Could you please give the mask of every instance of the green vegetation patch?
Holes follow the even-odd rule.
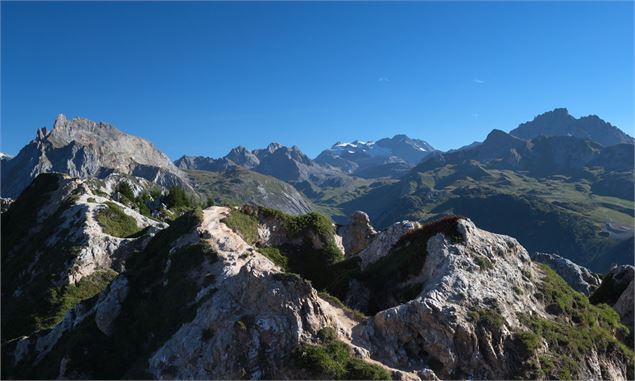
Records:
[[[274,247],[262,247],[257,250],[271,260],[285,271],[289,271],[288,264],[288,258],[282,254],[278,248]]]
[[[96,218],[104,233],[115,237],[126,238],[132,236],[140,230],[134,218],[126,214],[120,206],[112,202],[108,201],[105,208],[98,210]]]
[[[178,186],[173,186],[169,191],[165,199],[166,205],[170,208],[191,208],[195,206],[195,202],[186,192],[182,187]]]
[[[50,322],[47,326],[51,327],[60,322],[63,318],[67,311],[73,308],[81,302],[97,295],[107,287],[117,274],[113,269],[105,269],[99,270],[88,276],[83,278],[76,284],[72,284],[66,285],[60,288],[51,288],[48,301],[53,307],[53,312],[49,318],[47,318]]]
[[[539,348],[541,341],[539,336],[532,332],[526,331],[521,331],[516,333],[515,333],[514,337],[520,345],[520,346],[523,351],[525,355],[531,355]]]
[[[601,354],[610,354],[620,359],[625,363],[630,371],[629,379],[633,377],[632,371],[634,363],[633,350],[615,337],[625,338],[629,337],[629,329],[620,323],[619,316],[612,308],[605,304],[596,306],[591,304],[584,295],[574,290],[558,275],[546,265],[539,264],[545,275],[544,279],[540,287],[542,298],[548,312],[554,315],[553,319],[546,319],[526,316],[522,319],[530,327],[531,331],[546,341],[550,351],[540,356],[540,361],[544,377],[551,378],[574,377],[578,374],[577,370],[585,355],[593,348]],[[535,349],[532,338],[523,338],[528,342],[527,349]]]
[[[321,339],[321,343],[317,345],[305,344],[301,344],[293,351],[293,358],[295,366],[308,372],[310,378],[317,379],[321,378],[343,380],[391,380],[391,375],[387,370],[377,365],[370,364],[354,357],[352,350],[348,345],[336,339],[337,336],[332,328],[324,328],[318,333]]]
[[[228,216],[222,220],[228,227],[241,236],[244,240],[250,244],[252,244],[256,242],[258,238],[258,220],[253,216],[232,208]]]
[[[288,243],[275,247],[267,247],[258,249],[286,271],[299,274],[304,278],[310,280],[315,288],[319,290],[326,290],[338,296],[344,296],[351,274],[359,271],[359,260],[346,260],[335,242],[335,229],[330,219],[318,213],[310,213],[299,216],[292,216],[277,210],[259,207],[255,209],[244,208],[244,213],[262,220],[268,220],[273,219],[287,238]]]
[[[486,308],[488,309],[483,309],[469,312],[468,315],[474,323],[487,327],[490,331],[499,330],[505,325],[505,320],[498,310],[491,308]]]
[[[493,265],[490,259],[484,256],[478,255],[474,257],[474,259],[476,263],[482,271],[486,271],[492,269]]]

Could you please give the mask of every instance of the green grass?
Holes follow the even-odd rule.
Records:
[[[474,259],[476,263],[482,271],[486,271],[492,269],[493,267],[491,260],[484,256],[482,256],[478,255],[474,257]]]
[[[541,297],[547,308],[554,315],[552,319],[548,319],[526,316],[522,319],[528,325],[532,332],[545,340],[549,347],[549,351],[541,356],[541,362],[545,364],[543,371],[548,378],[558,378],[571,375],[575,377],[578,373],[578,364],[582,361],[589,350],[594,349],[600,353],[609,354],[616,357],[627,364],[627,368],[632,371],[634,363],[633,350],[615,337],[628,337],[629,329],[620,323],[619,317],[613,309],[605,304],[597,306],[591,304],[584,295],[574,290],[558,275],[546,265],[539,264],[545,275],[540,287]],[[527,349],[535,349],[533,337],[525,336],[524,341],[528,343]],[[629,379],[634,376],[630,372]]]
[[[295,366],[308,372],[310,378],[317,379],[324,378],[342,380],[391,380],[391,375],[387,370],[379,366],[367,363],[354,357],[352,350],[348,345],[336,339],[336,334],[332,328],[324,328],[318,333],[321,339],[321,343],[317,345],[307,344],[301,344],[293,351],[293,358]]]
[[[289,242],[272,249],[264,249],[264,254],[287,271],[299,274],[306,279],[310,280],[315,288],[319,290],[326,290],[341,286],[338,282],[342,281],[342,272],[348,269],[344,262],[344,256],[335,243],[335,229],[330,219],[317,213],[310,213],[298,216],[292,216],[277,210],[262,207],[252,210],[253,215],[261,220],[273,219]]]
[[[517,332],[514,336],[521,343],[521,347],[525,354],[532,354],[539,348],[540,344],[540,336],[539,336],[532,332],[526,331]]]
[[[278,248],[274,247],[259,247],[258,251],[273,261],[277,265],[283,269],[283,271],[289,271],[288,264],[288,258],[282,254]]]
[[[136,233],[140,230],[134,218],[126,214],[120,206],[112,202],[107,201],[105,208],[98,210],[96,218],[104,233],[115,237],[126,238]]]
[[[241,236],[244,240],[250,244],[255,243],[258,239],[258,220],[254,217],[232,208],[230,211],[228,216],[222,220],[228,227]]]
[[[505,324],[505,320],[501,314],[497,310],[493,309],[480,309],[482,310],[469,311],[468,315],[474,323],[485,326],[491,330],[498,330],[502,328]]]
[[[116,272],[110,269],[99,270],[92,274],[83,278],[76,284],[72,284],[66,285],[60,288],[52,288],[50,291],[50,298],[49,303],[54,306],[54,312],[50,318],[54,323],[48,325],[51,326],[62,320],[67,311],[71,309],[83,301],[91,298],[95,296],[105,289],[116,276]]]

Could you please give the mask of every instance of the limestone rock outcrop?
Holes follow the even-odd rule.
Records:
[[[417,222],[404,220],[404,221],[397,222],[389,226],[375,235],[367,246],[367,247],[353,255],[361,258],[361,267],[364,268],[369,264],[388,254],[390,250],[404,234],[405,234],[420,227],[422,225]]]
[[[342,242],[347,256],[351,256],[358,253],[366,248],[377,234],[377,231],[371,226],[369,215],[361,211],[356,211],[351,215],[349,223],[339,228],[338,233],[342,238]]]
[[[578,265],[567,259],[552,253],[544,253],[536,252],[530,255],[533,260],[547,264],[550,267],[557,273],[574,289],[588,296],[592,294],[600,285],[601,281],[601,277],[582,266]]]

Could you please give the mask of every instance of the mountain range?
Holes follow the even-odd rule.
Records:
[[[312,160],[298,148],[273,143],[262,149],[233,148],[224,158],[183,157],[173,163],[147,140],[124,133],[109,124],[58,115],[50,132],[43,128],[14,158],[2,157],[1,269],[2,379],[400,379],[634,379],[635,356],[633,351],[635,276],[633,257],[635,211],[633,139],[597,117],[572,118],[565,109],[555,109],[508,132],[493,129],[482,142],[441,153],[423,141],[401,135],[373,141],[338,142]]]
[[[109,124],[92,122],[81,118],[67,119],[62,115],[58,116],[50,132],[40,128],[33,140],[13,158],[2,160],[2,197],[15,197],[39,173],[56,171],[83,178],[94,177],[103,179],[114,172],[144,179],[167,189],[174,185],[185,187],[197,199],[237,205],[245,203],[279,209],[292,214],[300,214],[313,210],[325,213],[339,223],[356,210],[365,210],[381,228],[401,219],[427,220],[448,213],[464,213],[486,228],[517,237],[531,250],[552,251],[599,271],[613,262],[632,263],[629,247],[616,237],[627,237],[633,229],[633,138],[595,116],[574,118],[564,109],[554,109],[508,132],[493,130],[484,141],[446,152],[438,151],[424,141],[400,135],[375,141],[338,142],[312,160],[296,146],[288,147],[272,142],[266,148],[250,150],[240,145],[221,158],[183,156],[173,163],[148,141],[124,133]],[[473,207],[490,203],[495,206],[507,205],[506,210],[535,216],[532,221],[516,218],[501,225],[483,219],[491,211]],[[619,235],[609,233],[608,224],[626,229],[627,233]],[[566,243],[558,242],[560,236],[577,237]],[[530,225],[542,221],[535,229]],[[555,227],[547,228],[551,220]]]

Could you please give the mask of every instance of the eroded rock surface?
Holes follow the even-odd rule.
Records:
[[[545,253],[535,252],[537,253],[530,254],[533,260],[544,263],[551,267],[557,273],[574,289],[588,296],[592,294],[600,285],[601,281],[601,277],[582,266],[578,265],[567,259],[552,253]]]
[[[366,248],[377,234],[376,231],[370,223],[369,215],[361,211],[356,211],[351,215],[349,223],[338,229],[338,233],[342,238],[342,242],[347,256],[351,256]]]
[[[170,161],[168,157],[147,140],[124,133],[107,123],[94,122],[84,118],[69,119],[60,114],[56,119],[50,132],[46,128],[38,129],[35,139],[27,145],[11,160],[2,160],[2,197],[17,197],[23,189],[27,187],[34,178],[41,173],[58,172],[81,178],[96,177],[105,177],[114,172],[122,173],[144,178],[163,186],[181,185],[189,188],[189,184],[177,167]]]
[[[361,266],[363,269],[369,264],[388,254],[390,250],[401,237],[408,232],[418,228],[422,224],[412,221],[401,221],[393,224],[375,235],[370,242],[367,247],[355,254],[354,255],[362,259]]]

